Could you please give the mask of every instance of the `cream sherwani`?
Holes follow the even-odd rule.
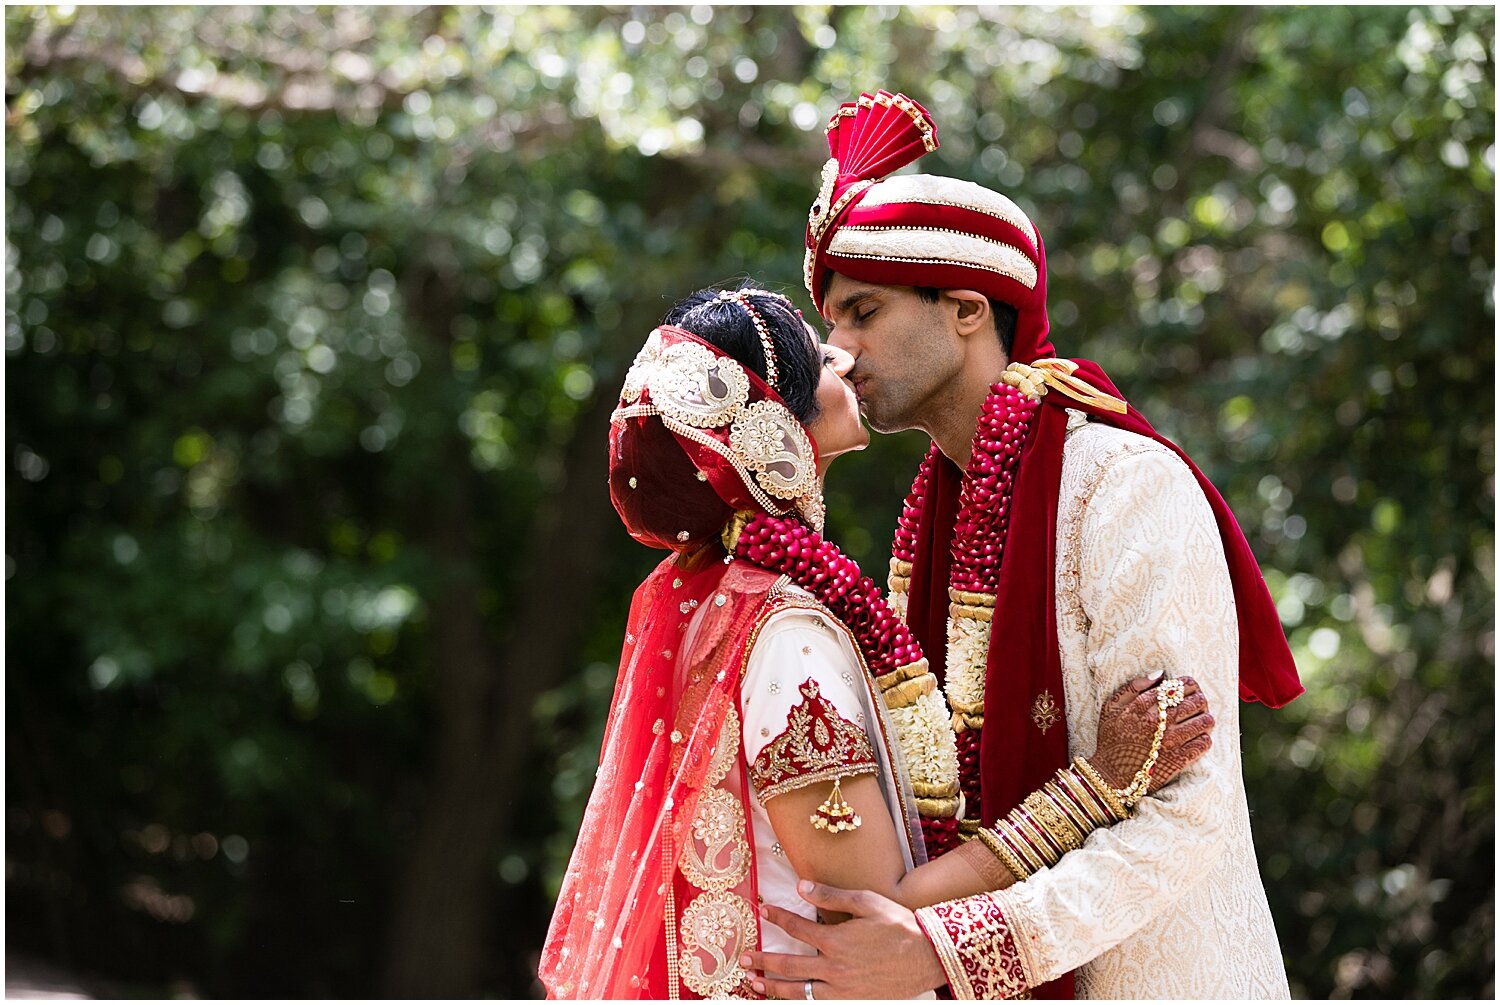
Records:
[[[1253,849],[1240,760],[1237,622],[1231,584],[1212,511],[1186,464],[1155,441],[1071,414],[1062,467],[1057,528],[1059,639],[1071,754],[1090,754],[1096,746],[1099,707],[1125,681],[1161,670],[1198,679],[1216,720],[1212,751],[1156,796],[1143,801],[1131,819],[1091,834],[1083,848],[1008,890],[950,903],[924,919],[959,997],[1007,997],[1076,969],[1078,997],[1199,999],[1288,998],[1285,970]]]

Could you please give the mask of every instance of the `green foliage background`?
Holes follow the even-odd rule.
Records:
[[[1494,996],[1494,16],[1492,8],[694,8],[6,8],[6,905],[8,950],[48,959],[115,993],[236,995],[530,994],[537,951],[593,773],[629,591],[656,558],[623,535],[601,489],[605,421],[625,364],[670,301],[693,288],[747,273],[801,296],[799,236],[823,157],[820,126],[839,101],[879,85],[919,97],[937,117],[943,147],[920,167],[1006,190],[1034,215],[1048,242],[1055,340],[1065,354],[1092,357],[1216,480],[1260,556],[1309,689],[1285,711],[1244,710],[1245,766],[1261,866],[1298,996]],[[907,433],[843,463],[829,484],[830,530],[859,561],[876,570],[922,441]]]

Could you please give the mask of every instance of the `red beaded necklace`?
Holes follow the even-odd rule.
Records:
[[[980,413],[969,464],[961,482],[959,514],[953,535],[947,685],[958,747],[958,786],[965,796],[969,817],[977,819],[979,808],[978,740],[982,726],[984,663],[1015,474],[1038,401],[1012,386],[1000,382],[992,387]],[[745,525],[734,547],[736,556],[766,569],[786,574],[821,602],[852,631],[876,680],[894,673],[911,680],[927,672],[922,649],[906,625],[904,615],[905,590],[916,554],[916,538],[938,450],[935,443],[922,463],[905,502],[892,546],[892,604],[882,597],[875,583],[834,545],[794,518],[759,514]],[[959,843],[959,824],[950,811],[947,816],[921,816],[929,856],[938,855]],[[967,653],[970,666],[957,667],[953,656]],[[955,640],[955,624],[966,629]],[[978,652],[976,696],[974,655]]]

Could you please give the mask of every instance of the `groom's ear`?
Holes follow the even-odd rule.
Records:
[[[964,337],[992,330],[993,324],[991,305],[988,296],[973,290],[954,289],[942,291],[942,296],[948,298],[957,333]]]

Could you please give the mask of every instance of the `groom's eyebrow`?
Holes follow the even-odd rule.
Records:
[[[877,291],[871,288],[855,289],[843,297],[834,305],[833,315],[837,316],[846,313],[863,301],[874,295]],[[825,317],[825,323],[829,320]]]

